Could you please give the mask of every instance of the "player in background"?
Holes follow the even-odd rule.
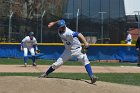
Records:
[[[61,19],[63,20],[54,21],[56,22],[51,22],[48,24],[48,28],[50,28],[55,25],[57,25],[58,29],[58,34],[60,37],[63,43],[64,43],[65,49],[61,56],[57,59],[57,61],[52,64],[45,73],[41,74],[40,77],[46,77],[52,72],[58,68],[65,62],[72,58],[73,57],[79,58],[77,59],[84,65],[87,72],[91,80],[91,82],[92,84],[96,82],[97,78],[93,73],[92,70],[90,63],[87,57],[86,53],[83,53],[81,52],[82,48],[81,44],[79,40],[80,39],[83,43],[85,48],[89,47],[89,45],[85,38],[81,33],[75,32],[70,29],[67,26],[66,28],[65,20]]]
[[[132,34],[131,36],[130,31],[127,31],[126,43],[129,45],[131,45],[132,41]]]
[[[36,66],[37,66],[35,60],[35,50],[39,50],[38,49],[37,45],[37,41],[35,37],[34,36],[34,32],[30,32],[29,35],[30,36],[27,36],[22,40],[21,45],[21,51],[24,51],[24,66],[26,67],[27,66],[28,54],[28,50],[29,50],[32,56],[32,60],[33,64],[31,65]],[[34,48],[35,46],[35,49]]]

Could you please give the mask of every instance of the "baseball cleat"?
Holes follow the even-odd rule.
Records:
[[[95,83],[98,79],[99,78],[95,76],[91,76],[93,77],[90,77],[91,81],[91,84]]]
[[[37,66],[36,63],[33,63],[32,66]]]
[[[45,73],[44,73],[40,75],[39,78],[47,78],[47,74]]]
[[[27,63],[24,63],[24,67],[27,67]]]

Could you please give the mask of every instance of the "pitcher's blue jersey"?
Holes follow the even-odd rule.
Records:
[[[65,46],[65,49],[70,50],[77,49],[75,48],[81,47],[81,44],[78,38],[78,32],[75,32],[66,27],[66,28],[65,32],[61,34],[61,32],[60,34],[58,30],[58,33],[61,38],[61,39]]]

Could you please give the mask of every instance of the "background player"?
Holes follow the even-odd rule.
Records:
[[[93,73],[91,68],[90,63],[88,59],[86,54],[81,52],[82,49],[81,44],[79,40],[79,39],[84,43],[84,47],[87,48],[89,45],[85,38],[81,33],[75,32],[66,27],[65,21],[62,19],[63,20],[59,20],[54,22],[50,22],[48,26],[50,28],[56,24],[58,28],[58,33],[65,46],[65,49],[61,56],[58,58],[56,62],[52,64],[48,70],[39,77],[46,77],[52,72],[56,69],[60,67],[63,63],[67,61],[73,57],[79,58],[78,59],[81,63],[82,61],[82,63],[85,67],[91,80],[91,83],[95,83],[97,79],[95,75]]]
[[[130,28],[127,32],[126,43],[129,45],[131,45],[132,41],[132,35],[130,33]]]
[[[30,32],[29,35],[30,36],[27,36],[22,40],[21,45],[21,51],[24,51],[24,66],[26,67],[27,66],[28,54],[28,50],[29,50],[32,56],[32,60],[33,64],[31,65],[36,66],[35,57],[35,50],[39,50],[38,49],[37,45],[37,41],[35,37],[34,36],[34,32]],[[35,49],[34,48],[35,46]]]

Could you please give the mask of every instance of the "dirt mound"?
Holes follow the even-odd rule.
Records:
[[[140,67],[132,66],[92,66],[92,68],[95,74],[96,73],[140,73],[139,68]],[[40,73],[47,71],[45,70],[49,68],[49,66],[47,65],[39,65],[36,67],[32,67],[34,66],[29,65],[26,67],[25,67],[22,65],[0,65],[0,72],[21,72],[19,73],[26,72],[42,72]],[[54,71],[57,73],[58,72],[64,73],[62,72],[67,73],[87,73],[84,67],[85,66],[63,66],[58,69]]]
[[[138,93],[140,92],[140,88],[137,86],[125,85],[110,83],[97,81],[96,84],[91,84],[87,83],[90,81],[78,80],[63,79],[51,78],[46,78],[28,77],[10,76],[1,76],[0,79],[0,93]]]

